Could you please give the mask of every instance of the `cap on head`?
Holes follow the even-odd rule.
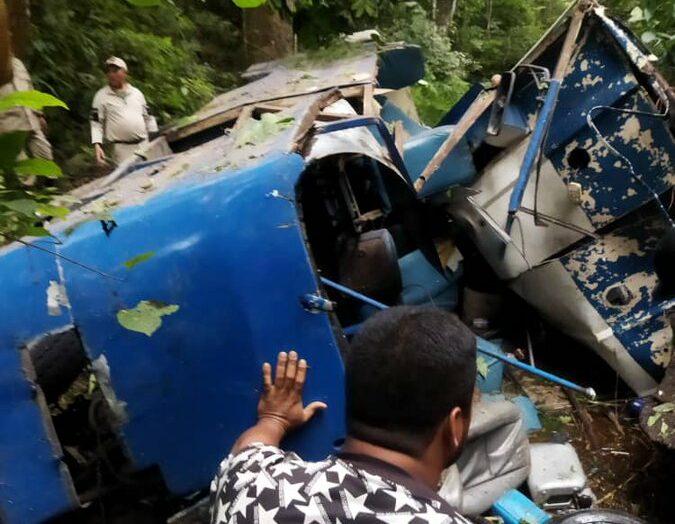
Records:
[[[121,58],[115,56],[111,56],[105,61],[105,65],[108,66],[115,66],[120,68],[126,71],[128,71],[127,65],[125,61]]]

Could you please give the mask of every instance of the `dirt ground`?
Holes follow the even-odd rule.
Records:
[[[601,395],[601,400],[592,402],[579,398],[579,407],[575,408],[561,388],[518,372],[511,374],[504,387],[506,393],[519,394],[526,393],[538,408],[543,429],[530,435],[531,442],[546,442],[564,438],[574,446],[584,467],[589,486],[595,495],[600,507],[619,509],[641,517],[651,524],[672,524],[675,520],[672,509],[675,502],[675,453],[658,444],[653,443],[640,427],[637,417],[631,415],[629,398],[614,400],[614,393]],[[585,423],[583,412],[588,414]]]

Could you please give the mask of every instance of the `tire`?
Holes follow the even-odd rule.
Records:
[[[76,329],[74,328],[64,332],[48,335],[30,349],[30,354],[36,376],[36,382],[41,388],[48,403],[55,401],[61,394],[65,392],[89,362]]]
[[[550,524],[648,524],[647,522],[639,518],[626,513],[614,510],[602,509],[591,509],[577,512],[559,517],[553,520]]]

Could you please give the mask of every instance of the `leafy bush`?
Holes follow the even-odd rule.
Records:
[[[24,130],[0,134],[0,245],[23,236],[45,236],[49,233],[40,225],[41,221],[53,217],[60,218],[69,214],[69,209],[63,205],[63,197],[58,197],[54,189],[38,181],[40,178],[53,179],[61,178],[62,172],[58,165],[52,161],[38,158],[26,158],[23,153],[28,135]],[[0,111],[15,107],[24,107],[41,111],[45,107],[58,107],[68,109],[65,103],[50,95],[36,91],[19,91],[0,98]]]
[[[634,1],[622,0],[609,0],[610,13],[626,21],[631,28],[639,36],[642,41],[659,59],[657,66],[670,82],[675,82],[675,1],[643,0],[637,5]]]
[[[49,118],[51,140],[58,158],[68,171],[76,166],[79,171],[90,163],[88,119],[91,101],[96,91],[106,83],[102,64],[109,55],[122,56],[130,66],[130,81],[143,91],[154,114],[165,124],[173,118],[193,113],[216,93],[230,87],[235,77],[216,70],[207,60],[213,56],[213,49],[200,39],[200,29],[204,28],[211,43],[220,47],[238,39],[238,33],[233,24],[202,7],[195,19],[203,25],[199,28],[176,2],[162,2],[155,8],[138,8],[119,0],[88,0],[84,2],[73,2],[69,0],[51,0],[47,2],[35,2],[32,7],[33,39],[28,64],[37,88],[55,94],[68,103],[72,110],[68,118]],[[216,25],[224,36],[216,38]],[[78,176],[82,172],[70,172]]]

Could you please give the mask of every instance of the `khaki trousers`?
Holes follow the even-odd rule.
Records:
[[[137,144],[124,144],[118,143],[112,144],[112,157],[114,162],[119,165],[120,164],[134,155],[136,151],[144,146],[148,143],[147,139]]]

